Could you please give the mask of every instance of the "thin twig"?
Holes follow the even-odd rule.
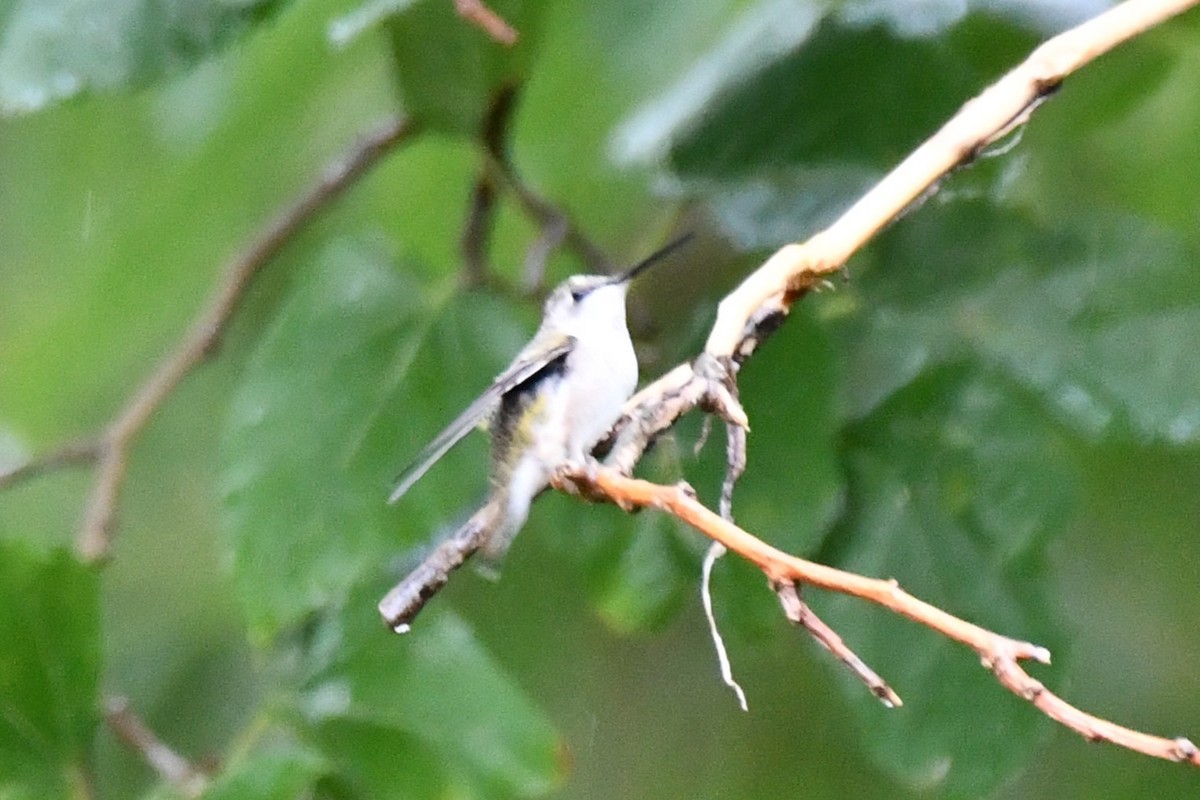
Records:
[[[209,779],[204,773],[161,741],[149,727],[131,708],[128,699],[122,696],[112,696],[105,701],[104,714],[105,723],[124,744],[140,755],[161,779],[186,797],[194,798],[202,795],[207,787]]]
[[[594,488],[598,496],[626,508],[652,506],[667,510],[759,566],[773,585],[806,584],[858,597],[888,608],[975,649],[1003,686],[1029,701],[1054,720],[1090,739],[1108,741],[1145,754],[1200,766],[1197,749],[1188,739],[1166,739],[1132,730],[1080,711],[1049,691],[1020,667],[1020,659],[1050,660],[1046,649],[1004,637],[963,621],[902,591],[895,582],[871,579],[792,557],[772,548],[698,503],[690,489],[659,486],[626,478],[652,440],[694,408],[714,411],[735,424],[746,424],[744,412],[726,390],[729,375],[784,321],[793,303],[844,265],[848,258],[915,201],[932,192],[945,176],[1021,125],[1066,76],[1121,43],[1200,2],[1196,0],[1128,0],[1096,18],[1044,43],[1023,63],[972,101],[829,227],[804,243],[784,246],[720,303],[717,318],[703,352],[691,363],[678,366],[629,399],[614,442]]]
[[[0,471],[0,491],[56,470],[70,466],[89,465],[97,460],[102,449],[101,443],[93,438],[69,443],[55,450],[47,452],[36,458],[6,470]]]
[[[130,445],[150,419],[187,374],[216,350],[229,322],[254,279],[308,221],[338,197],[399,142],[412,133],[414,127],[404,118],[393,118],[363,138],[354,148],[327,168],[321,178],[295,202],[269,223],[252,243],[227,264],[215,292],[183,338],[139,388],[103,433],[98,473],[84,513],[84,522],[76,544],[85,561],[104,559],[110,547],[120,489],[124,478]]]
[[[688,485],[664,486],[624,476],[609,467],[575,472],[561,471],[555,480],[570,484],[592,497],[612,502],[625,509],[653,508],[670,513],[759,567],[773,586],[804,584],[856,597],[882,606],[972,648],[1004,687],[1028,701],[1052,719],[1092,741],[1105,741],[1151,756],[1200,766],[1200,752],[1190,740],[1183,738],[1170,739],[1143,733],[1088,714],[1054,695],[1020,666],[1020,661],[1033,660],[1047,665],[1050,661],[1050,651],[1031,643],[1003,636],[966,621],[905,592],[896,581],[874,579],[794,557],[771,546],[702,505]]]
[[[134,392],[117,414],[94,439],[62,449],[13,471],[23,478],[47,469],[85,460],[97,461],[97,472],[85,509],[76,545],[83,559],[90,562],[104,558],[110,549],[118,502],[132,443],[186,375],[216,351],[229,323],[254,279],[306,223],[342,194],[397,144],[415,131],[406,119],[393,118],[366,136],[350,151],[327,168],[320,179],[262,230],[254,241],[227,263],[213,295],[176,346],[159,363],[153,372]],[[11,484],[15,479],[10,476],[0,486]]]
[[[522,291],[529,296],[542,291],[548,259],[553,252],[564,244],[572,248],[594,274],[612,273],[611,261],[572,221],[567,214],[540,196],[521,180],[510,158],[511,124],[519,93],[517,85],[505,85],[493,95],[480,127],[479,138],[483,153],[483,161],[476,179],[461,241],[467,285],[483,285],[488,281],[487,247],[495,214],[497,188],[503,188],[512,192],[521,207],[540,229],[538,237],[528,249],[525,259]]]
[[[712,415],[705,415],[702,420],[700,433],[692,449],[693,453],[693,457],[698,457],[706,445],[711,433],[714,419]]]
[[[886,707],[893,708],[904,705],[896,692],[855,653],[850,649],[836,632],[815,614],[803,600],[795,583],[784,583],[773,587],[789,620],[804,629],[820,644],[832,654],[856,676]]]
[[[525,255],[522,282],[525,293],[529,295],[539,294],[544,290],[547,267],[550,258],[556,250],[564,244],[567,237],[569,225],[565,214],[559,213],[540,220],[542,229],[541,233],[528,248]]]
[[[730,522],[734,521],[732,510],[733,494],[737,482],[745,472],[747,461],[746,449],[747,443],[747,427],[725,422],[727,436],[726,449],[726,469],[719,501],[719,509],[721,516]],[[730,386],[731,397],[738,399],[737,385],[731,381]]]
[[[460,16],[469,21],[484,31],[494,40],[507,46],[513,46],[519,38],[517,31],[513,28],[501,17],[479,0],[454,0],[455,9]]]
[[[888,707],[898,707],[903,704],[900,698],[877,673],[849,648],[835,631],[817,616],[801,598],[795,584],[786,583],[773,587],[788,619],[806,631],[821,645],[830,652],[867,686],[870,691]],[[745,471],[747,463],[746,447],[747,431],[745,427],[727,421],[727,464],[719,504],[721,518],[732,523],[732,496],[736,483]],[[709,558],[714,560],[726,552],[725,546],[714,540],[705,563],[705,583],[711,570]],[[740,402],[737,384],[731,371],[727,387],[732,399]],[[710,414],[705,420],[713,419]]]

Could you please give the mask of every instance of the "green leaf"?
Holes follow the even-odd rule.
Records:
[[[1037,42],[1037,31],[1060,28],[1067,21],[1013,6],[969,13],[969,3],[892,4],[864,2],[825,9],[824,4],[753,3],[721,42],[692,66],[672,89],[626,121],[616,134],[615,149],[620,160],[661,166],[677,194],[708,202],[725,236],[742,249],[764,248],[802,239],[828,224],[891,166],[950,116],[959,105],[1021,58]]]
[[[1004,634],[1054,647],[1058,640],[1043,591],[1047,576],[1040,567],[1041,545],[1065,527],[1076,484],[1062,440],[1010,386],[992,377],[962,370],[937,372],[906,389],[852,432],[849,457],[850,511],[829,549],[840,567],[871,576],[897,579],[910,593],[967,620]],[[868,751],[881,766],[914,788],[938,789],[941,797],[984,797],[1028,761],[1048,727],[1045,717],[998,685],[969,649],[854,598],[838,597],[827,603],[828,619],[849,645],[899,692],[906,704],[896,710],[884,710],[848,675],[838,679],[859,715]]]
[[[374,253],[341,244],[332,246],[300,278],[295,292],[256,348],[233,399],[223,447],[223,526],[232,550],[235,580],[254,635],[267,638],[302,618],[309,611],[340,600],[358,578],[375,570],[389,549],[386,533],[386,468],[366,457],[365,435],[390,381],[399,380],[407,366],[407,355],[428,327],[420,293]]]
[[[1065,8],[1057,13],[1031,7],[954,3],[797,3],[763,0],[745,5],[739,18],[726,25],[724,38],[696,59],[672,87],[624,122],[613,141],[619,161],[654,164],[665,156],[667,166],[675,176],[728,178],[786,164],[827,165],[843,161],[885,168],[935,128],[965,100],[1025,55],[1040,36],[1083,20],[1086,11]]]
[[[673,142],[668,163],[675,173],[688,177],[753,175],[759,169],[784,165],[815,165],[844,162],[885,169],[948,116],[978,81],[961,58],[934,39],[903,39],[881,26],[849,26],[826,19],[801,46],[758,71],[753,78],[716,96],[705,110],[704,123]],[[856,74],[853,81],[838,80],[852,63]],[[936,88],[929,85],[930,76],[938,76]]]
[[[98,582],[95,574],[62,549],[43,556],[19,541],[0,541],[0,662],[0,796],[7,798],[47,798],[76,797],[88,778],[90,746],[97,719],[97,687],[100,659]]]
[[[479,133],[484,115],[499,91],[520,86],[526,78],[537,49],[542,18],[547,4],[531,0],[503,0],[487,3],[489,7],[519,33],[518,42],[511,47],[498,43],[478,27],[456,14],[453,3],[423,0],[396,13],[389,24],[392,56],[406,113],[414,120],[437,130],[474,136]]]
[[[319,778],[329,770],[325,760],[314,752],[295,743],[285,742],[264,747],[226,766],[204,794],[205,800],[287,800],[310,795]]]
[[[600,573],[594,580],[593,592],[600,616],[614,630],[626,632],[659,628],[681,607],[691,584],[695,582],[699,573],[697,558],[691,557],[679,542],[681,526],[669,516],[657,513],[640,514],[633,525],[616,523],[622,535],[610,544],[618,544],[618,552],[608,552],[603,562],[595,564]],[[576,529],[575,534],[587,536],[589,532]],[[589,510],[583,507],[577,513],[588,514]]]
[[[760,354],[744,366],[738,382],[751,427],[747,440],[747,470],[735,491],[735,512],[738,523],[766,537],[773,545],[795,554],[813,554],[842,509],[844,489],[838,458],[838,438],[835,396],[838,376],[835,350],[827,332],[811,317],[808,308],[797,308],[795,314],[764,346]],[[711,446],[721,452],[721,480],[724,475],[724,436],[717,434]]]
[[[709,181],[701,180],[687,182],[688,193],[705,200],[720,223],[722,233],[734,245],[744,251],[774,248],[785,242],[802,240],[830,224],[881,177],[881,171],[849,162],[822,166],[798,166],[782,165],[765,175]]]
[[[217,0],[12,0],[0,14],[0,116],[27,113],[87,91],[120,89],[139,84],[194,63],[282,5],[281,0],[243,0],[233,3]]]
[[[480,392],[519,348],[525,334],[507,306],[486,295],[457,295],[448,300],[426,296],[384,263],[383,257],[355,245],[332,245],[303,277],[247,365],[233,401],[224,444],[223,524],[233,551],[235,577],[255,635],[270,636],[299,621],[307,612],[344,600],[346,590],[364,576],[374,575],[401,551],[401,545],[425,544],[461,518],[482,496],[487,477],[486,436],[471,437],[443,460],[394,508],[386,504],[392,480],[410,458]]]
[[[311,667],[301,685],[300,710],[323,738],[331,736],[348,724],[364,749],[362,756],[339,747],[340,752],[367,786],[387,772],[378,760],[381,747],[405,746],[407,736],[422,743],[424,747],[401,752],[397,757],[434,768],[452,783],[475,787],[486,796],[539,795],[551,789],[563,780],[562,746],[548,721],[478,642],[472,630],[443,605],[430,604],[411,633],[398,637],[380,622],[374,606],[387,585],[370,582],[354,592],[342,612],[324,616],[311,633],[305,664]],[[437,786],[417,773],[406,778],[424,796]]]
[[[315,725],[312,736],[319,745],[322,753],[335,767],[337,773],[327,777],[324,783],[330,797],[370,799],[397,796],[412,800],[436,800],[451,796],[444,757],[438,751],[414,735],[386,725],[376,725],[343,718],[332,718]]]
[[[1068,438],[1042,415],[1035,399],[1001,376],[966,368],[935,370],[897,396],[849,434],[851,454],[866,449],[921,480],[922,491],[928,492],[934,508],[952,517],[981,539],[990,555],[1009,563],[1038,552],[1046,544],[1048,534],[1060,532],[1071,518],[1079,481]]]
[[[377,28],[393,15],[411,6],[416,0],[365,0],[349,12],[330,21],[326,31],[329,39],[336,47],[345,47],[367,31]]]
[[[1174,235],[1130,218],[1096,218],[1048,231],[1017,215],[984,203],[961,203],[924,210],[882,240],[876,254],[881,267],[861,280],[861,308],[846,331],[846,409],[852,418],[868,414],[891,394],[931,367],[964,358],[1004,373],[1039,396],[1057,416],[1088,437],[1129,437],[1178,445],[1200,440],[1200,352],[1190,344],[1200,340],[1200,279],[1194,269],[1196,255]]]
[[[1119,209],[1173,228],[1185,236],[1197,231],[1190,202],[1180,202],[1200,180],[1200,164],[1189,156],[1189,137],[1184,133],[1200,127],[1200,108],[1192,100],[1200,89],[1200,73],[1195,69],[1194,20],[1188,36],[1187,14],[1155,35],[1137,37],[1071,77],[1065,90],[1027,128],[1020,151],[1020,181],[1011,182],[1012,193],[1038,209],[1049,220],[1059,219],[1065,210],[1092,209],[1103,212]],[[1129,141],[1138,141],[1142,146],[1130,147]],[[1145,180],[1152,173],[1157,180]]]

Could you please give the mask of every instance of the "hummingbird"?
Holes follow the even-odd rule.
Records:
[[[388,503],[396,503],[442,456],[473,429],[484,424],[492,437],[488,500],[464,525],[442,542],[379,602],[379,612],[396,633],[406,633],[416,615],[467,559],[481,549],[491,560],[501,557],[526,520],[532,500],[547,487],[554,472],[563,467],[585,465],[593,448],[619,418],[623,405],[637,387],[638,365],[626,321],[625,297],[632,280],[691,238],[687,233],[617,276],[575,275],[558,285],[545,300],[542,323],[533,338],[478,398],[425,447],[399,477]]]

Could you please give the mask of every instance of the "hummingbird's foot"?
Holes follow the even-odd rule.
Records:
[[[577,483],[579,472],[578,467],[570,462],[563,462],[554,468],[550,474],[549,482],[552,487],[569,494],[578,495],[580,488]]]
[[[555,488],[577,496],[590,497],[594,495],[592,488],[597,482],[602,467],[599,462],[589,456],[580,461],[570,460],[563,462],[552,472],[550,482]]]
[[[593,485],[598,481],[600,472],[603,468],[601,464],[594,458],[590,456],[586,456],[583,461],[582,470],[588,484]]]

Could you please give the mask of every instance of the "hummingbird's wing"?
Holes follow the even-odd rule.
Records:
[[[538,336],[522,351],[508,368],[495,379],[489,388],[423,449],[414,460],[396,479],[396,486],[389,498],[389,504],[397,501],[449,450],[490,414],[502,396],[534,376],[549,364],[570,352],[576,342],[575,337],[559,334],[548,337]]]

